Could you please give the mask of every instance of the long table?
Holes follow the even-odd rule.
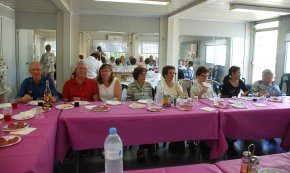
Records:
[[[55,141],[57,128],[57,124],[59,116],[61,111],[53,108],[52,110],[44,114],[45,118],[43,119],[33,119],[22,121],[28,123],[30,127],[34,127],[38,129],[27,135],[20,135],[23,140],[19,143],[9,147],[4,148],[0,148],[0,172],[7,173],[21,173],[25,172],[38,173],[52,173],[54,164],[55,154]],[[13,110],[13,114],[16,114],[22,111],[25,111],[33,108],[33,106],[18,104],[18,108]],[[14,120],[11,122],[20,122]]]
[[[84,112],[79,112],[77,108],[69,110],[63,110],[59,120],[56,148],[57,159],[61,161],[63,160],[67,151],[70,147],[74,150],[79,150],[97,148],[102,148],[110,127],[116,127],[124,145],[134,145],[176,141],[191,140],[209,140],[209,144],[212,149],[211,157],[216,158],[223,155],[227,148],[227,144],[224,138],[219,137],[218,128],[218,111],[208,112],[198,109],[206,105],[202,104],[202,103],[191,111],[182,111],[172,107],[160,112],[150,112],[145,109],[133,109],[128,106],[133,102],[127,102],[122,105],[110,106],[110,112],[96,112],[90,111],[83,113]],[[93,104],[99,105],[103,103],[94,103]]]
[[[290,172],[290,153],[288,152],[289,153],[285,153],[269,155],[259,157],[260,162],[259,164],[260,168],[271,168],[282,169],[287,171]],[[241,159],[236,159],[235,160],[231,160],[223,161],[216,163],[216,166],[224,173],[230,173],[239,172],[240,170]]]
[[[244,109],[237,108],[221,109],[217,108],[219,112],[219,123],[221,136],[233,139],[246,139],[253,140],[258,139],[281,138],[283,139],[281,146],[288,151],[290,147],[290,104],[288,101],[285,103],[278,103],[265,100],[266,101],[246,101],[248,108]],[[210,106],[213,106],[213,102],[202,98],[201,102]],[[253,104],[260,103],[267,105],[266,107],[258,107]],[[225,99],[224,97],[224,102],[228,102],[233,99]]]
[[[199,164],[195,165],[189,165],[183,166],[171,167],[152,169],[141,170],[131,171],[124,171],[127,173],[222,173],[215,165],[209,164]]]

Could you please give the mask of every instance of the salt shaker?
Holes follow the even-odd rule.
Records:
[[[259,167],[259,157],[253,155],[253,156],[250,157],[248,169],[248,173],[258,173]]]

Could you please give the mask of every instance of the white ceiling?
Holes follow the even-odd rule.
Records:
[[[69,8],[70,11],[74,13],[85,14],[119,15],[126,16],[133,16],[156,17],[175,14],[184,19],[207,20],[217,21],[238,22],[254,21],[269,18],[278,17],[271,15],[263,16],[251,13],[233,12],[229,11],[230,3],[251,5],[284,8],[288,8],[290,11],[290,0],[171,0],[170,4],[166,6],[143,5],[139,4],[118,3],[106,2],[96,2],[92,0],[0,0],[0,3],[4,4],[18,11],[31,12],[36,12],[55,13],[59,9],[58,7],[60,3],[65,3],[65,6]]]

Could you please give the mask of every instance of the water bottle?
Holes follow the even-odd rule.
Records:
[[[123,147],[122,142],[117,132],[116,128],[110,128],[109,130],[109,134],[106,139],[104,144],[105,156],[105,173],[123,173]]]
[[[159,81],[157,85],[156,93],[155,98],[156,105],[162,107],[163,105],[163,86],[161,81]]]

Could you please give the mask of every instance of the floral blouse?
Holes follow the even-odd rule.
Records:
[[[46,73],[53,72],[55,71],[55,67],[54,67],[56,60],[56,58],[54,54],[52,53],[46,53],[42,54],[40,62],[42,66],[44,72]]]
[[[205,85],[203,85],[196,80],[192,83],[192,85],[190,91],[190,95],[191,97],[195,96],[199,96],[198,95],[204,86]],[[206,82],[207,86],[209,87],[207,92],[202,95],[201,98],[210,98],[216,96],[215,92],[213,91],[213,87],[210,83]]]

